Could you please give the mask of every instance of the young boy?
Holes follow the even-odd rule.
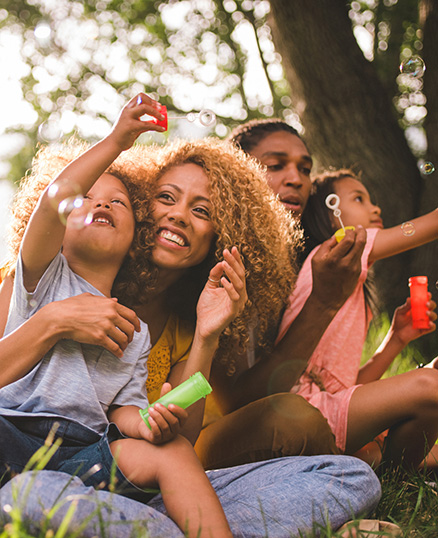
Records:
[[[63,442],[46,468],[80,475],[85,483],[107,488],[110,483],[114,457],[118,466],[115,473],[116,485],[127,496],[145,499],[144,488],[159,486],[169,514],[188,536],[232,537],[221,506],[189,442],[183,437],[168,433],[164,444],[156,422],[150,431],[137,412],[148,405],[145,386],[147,357],[150,347],[149,330],[143,325],[120,358],[100,347],[64,340],[55,345],[33,369],[17,381],[0,389],[0,474],[8,478],[14,473],[21,472],[32,454],[42,446],[51,430]],[[133,187],[126,176],[123,180],[106,171],[119,154],[130,147],[141,132],[164,129],[153,123],[139,120],[145,114],[162,120],[157,103],[142,93],[140,100],[132,99],[123,110],[111,133],[107,137],[71,162],[42,194],[26,229],[18,259],[11,308],[5,333],[11,332],[45,304],[85,292],[110,297],[114,281],[126,257],[134,245],[136,223],[129,193]],[[91,223],[78,229],[68,218],[65,228],[48,194],[62,186],[63,198],[74,197],[79,189],[91,205]]]

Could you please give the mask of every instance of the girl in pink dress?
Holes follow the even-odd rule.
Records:
[[[397,465],[403,462],[407,466],[417,468],[438,437],[438,371],[431,369],[418,369],[386,379],[380,379],[393,360],[409,342],[435,329],[435,305],[430,294],[428,303],[429,329],[412,329],[410,306],[410,299],[395,311],[391,326],[383,342],[374,355],[364,366],[360,367],[362,350],[372,315],[366,281],[368,270],[374,261],[394,255],[438,239],[438,209],[400,226],[384,229],[379,207],[371,203],[369,192],[350,169],[324,173],[315,179],[314,190],[302,218],[307,243],[318,245],[330,237],[340,227],[339,220],[325,202],[329,194],[337,194],[343,225],[367,228],[367,241],[362,258],[362,271],[356,288],[338,312],[321,339],[307,365],[303,364],[303,374],[291,391],[301,395],[322,412],[334,432],[338,447],[347,454],[354,454],[384,431],[388,430],[383,449],[383,460]],[[283,338],[288,328],[301,310],[312,289],[312,258],[320,246],[316,246],[307,257],[300,272],[280,327],[277,342]]]

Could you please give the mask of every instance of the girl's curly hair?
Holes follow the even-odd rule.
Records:
[[[169,169],[188,163],[194,163],[202,168],[210,182],[209,189],[211,206],[210,217],[216,233],[216,239],[205,261],[183,276],[183,285],[179,281],[168,295],[173,309],[181,317],[195,319],[197,301],[213,265],[223,258],[223,250],[236,246],[243,258],[246,271],[246,286],[249,300],[244,310],[221,336],[219,355],[225,358],[237,344],[241,351],[246,347],[250,323],[257,323],[257,346],[264,348],[271,346],[276,334],[277,324],[296,278],[295,260],[297,247],[301,244],[301,228],[275,197],[268,185],[263,167],[254,159],[232,144],[211,138],[193,141],[179,140],[153,150],[149,147],[137,147],[138,157],[145,165],[145,177],[154,183]]]
[[[136,157],[125,151],[106,171],[113,175],[123,182],[128,192],[131,203],[136,224],[133,241],[131,248],[120,269],[115,281],[113,291],[126,304],[134,304],[145,295],[144,282],[151,282],[150,276],[154,271],[150,256],[145,261],[144,250],[151,252],[154,242],[154,222],[151,209],[153,197],[145,192],[148,184],[143,184],[143,167],[137,165]],[[65,144],[54,146],[47,146],[40,148],[33,160],[31,169],[22,180],[14,198],[11,209],[11,219],[7,238],[9,254],[6,264],[7,273],[14,275],[16,262],[22,239],[30,218],[41,195],[47,187],[66,166],[89,148],[87,143],[72,138]]]

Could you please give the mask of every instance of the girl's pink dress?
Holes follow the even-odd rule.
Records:
[[[302,396],[325,416],[335,436],[337,446],[345,452],[349,402],[353,393],[358,386],[356,382],[360,366],[361,357],[371,315],[365,304],[363,285],[366,279],[369,266],[368,260],[378,229],[368,229],[366,245],[362,257],[362,270],[355,290],[338,312],[326,330],[310,359],[305,372],[291,391]],[[320,247],[316,247],[306,259],[299,273],[295,288],[289,299],[289,305],[284,314],[280,327],[277,342],[283,338],[289,327],[300,312],[311,292],[312,282],[311,260]]]

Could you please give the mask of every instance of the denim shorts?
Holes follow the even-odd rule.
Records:
[[[127,479],[116,465],[109,446],[111,442],[125,437],[113,423],[109,423],[104,433],[100,434],[78,423],[62,418],[7,416],[0,416],[0,484],[2,485],[14,475],[23,471],[31,458],[44,444],[50,433],[54,434],[53,439],[62,439],[62,443],[44,467],[48,470],[61,471],[79,477],[85,485],[92,486],[97,489],[109,490],[142,502],[147,502],[156,494],[158,490],[143,490],[138,488]]]

